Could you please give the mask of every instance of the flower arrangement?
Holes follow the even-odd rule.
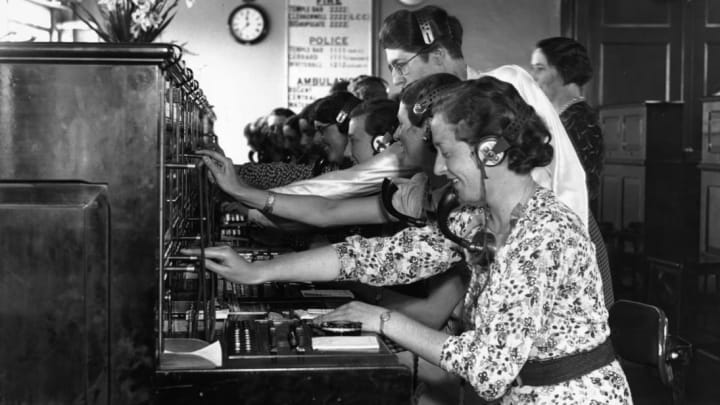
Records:
[[[152,42],[172,20],[176,14],[172,11],[177,7],[178,0],[96,0],[99,16],[95,15],[83,4],[82,0],[71,0],[70,4],[76,15],[104,40],[108,42]]]

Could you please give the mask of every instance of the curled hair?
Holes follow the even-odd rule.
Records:
[[[452,58],[458,59],[463,57],[461,48],[462,44],[463,29],[459,20],[453,16],[449,16],[444,9],[434,6],[426,6],[420,9],[413,11],[402,9],[391,14],[384,19],[379,35],[380,44],[385,49],[400,49],[407,52],[416,53],[424,49],[429,50],[434,47],[441,46],[446,49]],[[435,40],[430,48],[424,40],[422,32],[419,25],[418,16],[426,20],[430,25]],[[420,56],[427,62],[427,53]]]
[[[376,76],[361,75],[351,79],[347,90],[357,97],[362,100],[381,99],[388,99],[388,93],[387,82],[383,78]]]
[[[323,99],[324,98],[320,98],[315,100],[309,104],[304,107],[297,115],[299,119],[303,119],[309,123],[312,126],[316,118],[316,114],[318,106]],[[314,128],[311,129],[314,131]]]
[[[397,116],[398,106],[398,102],[387,99],[374,99],[365,101],[354,108],[350,114],[351,119],[362,115],[366,115],[364,129],[370,136],[381,135],[388,133],[393,134],[398,126],[398,120]]]
[[[424,77],[411,83],[403,89],[400,97],[400,101],[407,106],[408,117],[411,124],[420,128],[431,115],[431,108],[427,108],[421,113],[415,113],[414,110],[417,111],[414,107],[418,102],[426,102],[433,92],[438,93],[437,89],[444,89],[449,90],[451,86],[459,84],[461,81],[457,76],[447,73],[439,73]]]
[[[270,114],[271,115],[275,115],[287,118],[289,118],[295,115],[294,111],[288,108],[280,107],[273,109]]]
[[[467,143],[474,147],[484,138],[488,136],[504,137],[510,145],[506,153],[509,169],[520,174],[528,174],[533,168],[547,166],[553,158],[553,148],[549,143],[551,135],[544,123],[531,106],[526,103],[512,85],[490,76],[485,76],[479,79],[464,82],[452,92],[445,93],[433,106],[433,115],[442,114],[448,123],[455,124],[463,123],[456,132],[456,139]]]
[[[299,123],[302,116],[298,115],[294,115],[289,117],[288,118],[283,125],[284,127],[288,127],[293,131],[299,135],[301,130],[300,127]]]
[[[583,86],[592,78],[593,72],[592,66],[586,48],[578,42],[572,39],[564,37],[554,37],[541,40],[535,46],[540,49],[545,56],[549,65],[554,66],[562,78],[564,84],[574,83],[579,86]]]
[[[283,146],[280,139],[270,126],[265,122],[264,116],[257,119],[255,122],[249,123],[244,127],[244,134],[251,149],[257,153],[257,162],[262,163],[268,163],[280,160],[285,153]]]

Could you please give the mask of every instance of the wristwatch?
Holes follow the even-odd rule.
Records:
[[[389,321],[391,319],[391,315],[392,311],[385,311],[387,312],[383,312],[380,316],[379,333],[380,335],[384,335],[383,328],[385,323]]]
[[[273,211],[274,206],[276,198],[276,194],[274,192],[270,191],[269,190],[268,195],[265,204],[262,210],[263,213],[267,214],[271,214]]]

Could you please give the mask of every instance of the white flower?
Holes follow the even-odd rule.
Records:
[[[132,19],[132,26],[139,26],[142,31],[147,31],[153,25],[151,20],[150,20],[147,12],[140,9],[136,9],[131,15]]]
[[[141,28],[140,25],[133,23],[132,23],[130,27],[130,32],[133,38],[137,39],[139,36],[141,32]]]
[[[158,28],[162,22],[162,20],[160,14],[156,12],[151,12],[149,15],[149,19],[151,23],[153,28]]]

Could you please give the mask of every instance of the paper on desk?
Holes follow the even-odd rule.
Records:
[[[306,309],[297,309],[293,310],[294,315],[302,320],[311,320],[319,316],[324,315],[328,313],[333,311],[335,309],[329,308],[310,308]]]
[[[339,298],[346,298],[353,299],[354,295],[351,291],[347,290],[320,289],[319,289],[313,289],[309,290],[301,290],[302,296],[306,298],[310,297]]]
[[[166,338],[164,341],[164,351],[161,357],[161,367],[167,369],[190,368],[209,368],[222,366],[222,350],[219,340],[209,344],[203,340],[197,339]]]
[[[376,335],[363,335],[359,336],[332,336],[312,337],[312,344],[313,350],[322,351],[370,351],[377,352],[380,348]]]

